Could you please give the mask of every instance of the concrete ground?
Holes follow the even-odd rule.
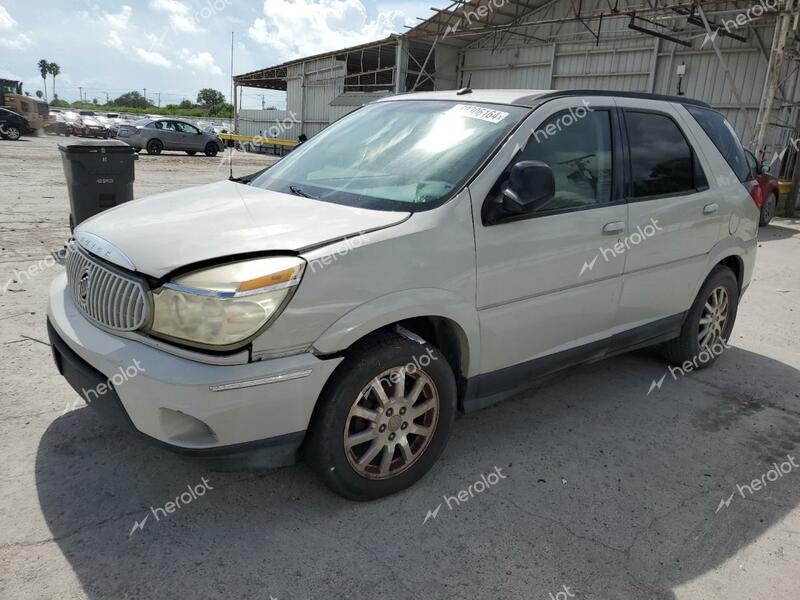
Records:
[[[800,221],[779,219],[762,231],[755,278],[741,305],[731,345],[712,368],[673,379],[659,355],[646,350],[575,369],[555,383],[457,421],[454,436],[437,466],[412,489],[381,501],[355,504],[329,493],[304,465],[263,473],[218,473],[197,461],[179,457],[112,429],[86,408],[53,366],[45,332],[46,288],[60,267],[46,267],[32,278],[17,276],[0,301],[0,598],[29,599],[311,598],[394,599],[713,599],[799,598],[800,590],[800,442]],[[0,141],[0,285],[40,261],[67,236],[68,201],[55,138]],[[175,155],[142,156],[137,164],[136,197],[226,178],[220,159]],[[191,485],[197,493],[172,514],[150,512],[182,495]],[[256,170],[270,159],[250,156],[236,164],[237,176]],[[473,485],[466,501],[446,500]],[[648,391],[666,373],[661,388]]]

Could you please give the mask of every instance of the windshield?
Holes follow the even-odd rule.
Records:
[[[340,120],[294,150],[288,156],[256,178],[251,185],[261,188],[371,209],[413,211],[429,208],[448,195],[478,166],[483,159],[527,113],[527,109],[508,105],[474,104],[446,101],[388,101],[370,105]]]

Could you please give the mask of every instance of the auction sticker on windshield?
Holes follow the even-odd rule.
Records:
[[[473,118],[493,123],[499,123],[509,115],[509,113],[493,109],[472,105],[457,104],[453,109],[457,113],[467,117]]]

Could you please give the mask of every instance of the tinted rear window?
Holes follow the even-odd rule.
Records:
[[[735,132],[723,115],[713,110],[691,105],[685,106],[705,132],[728,163],[740,181],[746,181],[752,176],[741,144]]]
[[[631,152],[630,160],[633,198],[690,193],[700,186],[696,181],[695,170],[696,165],[691,148],[675,122],[667,115],[626,110],[625,119]]]

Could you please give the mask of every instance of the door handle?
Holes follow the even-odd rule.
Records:
[[[712,203],[704,206],[703,210],[703,214],[712,214],[716,212],[717,211],[719,207],[717,203]]]
[[[625,223],[620,221],[612,222],[608,223],[604,226],[602,230],[603,234],[616,234],[621,232],[625,230]]]

